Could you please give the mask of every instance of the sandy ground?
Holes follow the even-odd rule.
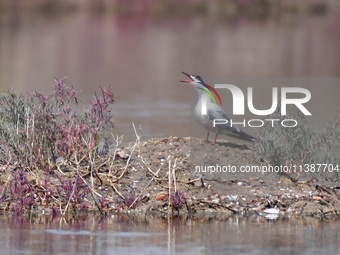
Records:
[[[152,139],[142,143],[133,151],[132,147],[123,148],[119,153],[125,160],[132,151],[131,163],[123,181],[117,183],[116,189],[127,193],[129,188],[133,187],[140,198],[135,209],[148,212],[167,212],[169,208],[168,195],[170,191],[170,210],[184,212],[203,212],[262,213],[267,209],[278,209],[279,213],[296,213],[323,217],[337,215],[340,209],[339,190],[335,187],[329,187],[318,184],[315,180],[291,174],[240,172],[247,166],[261,166],[269,164],[245,144],[240,144],[228,142],[222,142],[214,145],[195,138],[189,138],[167,137],[169,138]]]
[[[97,159],[95,165],[90,167],[86,160],[81,164],[75,165],[71,162],[57,163],[50,172],[42,171],[22,170],[22,168],[4,165],[0,173],[1,195],[0,211],[5,212],[14,212],[33,211],[39,213],[63,214],[67,211],[78,212],[83,210],[98,211],[102,213],[122,213],[127,212],[145,215],[150,214],[156,215],[205,213],[244,214],[259,214],[271,212],[274,216],[287,213],[320,217],[338,217],[340,210],[340,187],[323,184],[312,178],[290,174],[252,172],[242,172],[240,169],[251,166],[265,166],[269,164],[246,145],[229,142],[220,142],[214,145],[198,139],[190,138],[166,137],[168,138],[156,138],[143,142],[138,141],[122,148],[111,149],[108,153]],[[12,190],[18,190],[22,195],[15,195]]]

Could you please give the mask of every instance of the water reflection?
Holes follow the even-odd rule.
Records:
[[[17,218],[7,218],[1,215],[1,229],[0,238],[1,254],[122,254],[248,254],[335,254],[340,248],[338,241],[340,222],[331,220],[321,220],[313,218],[293,217],[281,217],[278,221],[268,220],[264,217],[225,217],[221,216],[217,218],[207,215],[202,218],[175,218],[171,220],[158,218],[145,220],[124,215],[117,215],[104,218],[97,217],[59,218],[52,219],[48,217],[42,217],[29,219]]]
[[[135,139],[132,123],[142,126],[142,133],[146,138],[158,136],[190,136],[190,96],[193,92],[178,82],[182,77],[180,71],[199,73],[210,83],[227,82],[232,78],[287,77],[337,77],[340,72],[340,64],[339,60],[340,48],[339,9],[332,9],[324,16],[318,16],[298,14],[294,15],[288,14],[265,20],[256,20],[245,17],[239,17],[233,20],[220,20],[211,16],[177,16],[124,15],[109,13],[94,15],[84,12],[78,12],[55,16],[37,15],[18,15],[15,20],[1,19],[0,26],[1,35],[0,46],[0,87],[31,91],[35,89],[49,91],[53,82],[53,77],[69,77],[67,83],[84,92],[83,103],[89,102],[91,94],[101,86],[112,86],[116,97],[116,133],[125,135],[127,142]],[[326,114],[329,105],[339,108],[339,100],[330,102],[324,100],[322,108]],[[329,89],[321,91],[325,97],[332,97],[334,91]]]

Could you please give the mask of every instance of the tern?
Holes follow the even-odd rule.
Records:
[[[207,131],[207,136],[206,140],[209,141],[209,132],[215,132],[215,138],[212,144],[215,144],[218,134],[232,136],[243,140],[251,142],[255,142],[257,140],[254,136],[249,135],[243,131],[235,125],[231,125],[229,116],[225,112],[221,106],[222,105],[222,101],[217,91],[211,86],[205,83],[202,78],[198,75],[192,75],[182,72],[191,80],[181,80],[180,82],[187,83],[191,85],[195,88],[197,92],[199,97],[194,110],[195,118],[199,124],[203,125]],[[214,120],[226,120],[227,124],[218,124],[217,126]],[[220,104],[218,104],[213,94],[215,94]]]

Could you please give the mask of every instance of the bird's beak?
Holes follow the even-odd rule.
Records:
[[[194,80],[190,77],[190,75],[182,71],[182,73],[186,75],[190,80],[181,80],[180,82],[186,83],[190,83]]]

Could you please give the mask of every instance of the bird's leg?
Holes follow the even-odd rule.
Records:
[[[215,133],[215,138],[213,144],[216,144],[216,141],[218,134],[219,133]]]
[[[206,143],[207,142],[209,142],[208,137],[209,139],[209,131],[207,131]]]

